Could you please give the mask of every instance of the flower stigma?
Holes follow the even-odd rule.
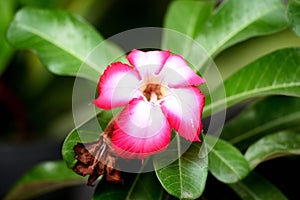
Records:
[[[166,95],[167,93],[167,89],[162,84],[156,83],[146,83],[141,89],[143,95],[145,99],[146,100],[151,103],[155,104],[159,104],[163,99]]]

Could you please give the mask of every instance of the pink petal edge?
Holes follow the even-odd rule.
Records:
[[[173,88],[180,87],[184,87],[194,85],[196,86],[205,83],[205,79],[202,78],[195,73],[187,64],[183,57],[179,55],[173,54],[168,57],[168,58],[159,74],[167,85],[170,87],[175,87]]]
[[[205,97],[200,91],[197,87],[188,87],[182,88],[170,89],[171,95],[170,93],[162,103],[162,109],[164,113],[167,117],[171,126],[178,132],[181,136],[190,141],[200,141],[199,136],[202,129],[202,123],[201,119],[202,115],[202,111],[204,106]]]
[[[131,99],[135,98],[137,94],[136,91],[139,85],[139,80],[137,72],[130,66],[119,62],[115,62],[106,68],[103,74],[100,78],[98,85],[98,91],[99,95],[97,99],[93,101],[96,106],[103,109],[111,109],[117,107],[123,106],[129,103]]]
[[[121,113],[115,124],[115,129],[113,133],[112,140],[112,145],[115,151],[120,157],[125,158],[134,159],[132,158],[144,159],[144,158],[162,151],[167,148],[171,138],[171,129],[170,125],[168,121],[162,112],[159,106],[155,106],[151,104],[140,99],[134,99]]]

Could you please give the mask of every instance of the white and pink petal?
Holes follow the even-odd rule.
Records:
[[[166,50],[167,51],[151,51],[145,52],[138,50],[134,49],[128,54],[127,58],[130,63],[138,70],[141,78],[144,79],[148,80],[157,74],[163,66],[170,54],[170,51]]]
[[[190,86],[192,87],[180,88],[170,88],[169,93],[161,104],[163,112],[167,117],[171,126],[178,132],[181,136],[190,141],[200,141],[199,136],[200,136],[200,132],[202,128],[202,124],[201,117],[205,99],[204,95],[200,91],[197,87]]]
[[[115,129],[113,133],[112,140],[112,144],[115,151],[120,157],[132,159],[133,158],[144,159],[144,158],[162,151],[167,148],[171,138],[171,128],[169,123],[158,105],[154,105],[141,99],[134,99],[120,114],[115,124]]]
[[[159,75],[162,79],[164,83],[170,87],[184,87],[194,85],[196,86],[204,83],[206,81],[205,80],[196,74],[188,65],[184,59],[179,55],[173,54],[169,56],[159,74]]]
[[[99,95],[97,99],[93,103],[100,108],[105,109],[111,109],[113,108],[127,105],[132,99],[138,96],[138,89],[140,80],[138,74],[135,69],[128,65],[124,64],[120,62],[117,62],[107,67],[103,74],[100,78],[98,85],[98,91]]]

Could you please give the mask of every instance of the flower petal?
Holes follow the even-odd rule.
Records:
[[[166,50],[167,51],[152,51],[144,52],[136,49],[131,51],[131,52],[127,57],[128,61],[135,67],[136,67],[140,74],[141,78],[146,78],[146,80],[147,80],[158,73],[162,67],[169,56],[170,55],[170,51]]]
[[[160,73],[159,74],[162,78],[165,84],[166,84],[170,87],[183,87],[193,85],[199,85],[205,82],[205,80],[196,74],[187,64],[183,58],[179,55],[171,54],[168,58],[165,63]]]
[[[95,105],[103,109],[109,109],[125,105],[129,103],[131,99],[135,98],[137,94],[137,91],[139,83],[138,73],[130,66],[119,62],[117,62],[107,67],[100,79],[98,84],[98,88],[99,96],[94,102]]]
[[[171,135],[171,128],[168,121],[162,112],[160,106],[151,104],[140,99],[134,99],[120,114],[115,124],[115,129],[113,133],[112,140],[112,144],[115,151],[120,157],[127,158],[136,158],[143,159],[148,156],[159,152],[165,149],[168,145],[170,141]]]
[[[201,117],[204,104],[204,100],[205,98],[198,88],[194,87],[188,87],[184,88],[171,88],[169,94],[161,104],[162,105],[162,109],[164,113],[167,117],[171,126],[183,137],[191,141],[200,141],[199,137],[202,126]]]

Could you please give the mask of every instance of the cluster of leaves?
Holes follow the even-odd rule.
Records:
[[[123,186],[102,184],[101,180],[95,191],[93,199],[170,199],[176,197],[182,199],[198,199],[207,187],[208,172],[219,181],[229,186],[243,199],[288,199],[285,195],[269,181],[255,172],[256,166],[265,161],[283,156],[300,154],[300,134],[299,130],[300,110],[300,53],[300,31],[299,27],[300,3],[295,0],[287,2],[280,0],[225,0],[219,6],[213,1],[172,1],[164,18],[164,27],[172,29],[187,35],[199,43],[215,61],[224,79],[227,106],[232,107],[247,100],[247,108],[225,125],[220,139],[208,135],[204,138],[205,142],[193,144],[180,158],[169,165],[161,168],[159,159],[153,162],[155,172],[132,175]],[[14,47],[33,49],[47,68],[52,72],[59,75],[80,76],[95,82],[105,67],[100,62],[107,59],[107,55],[122,51],[118,47],[108,44],[106,53],[86,64],[88,70],[77,72],[91,50],[105,39],[94,28],[81,18],[63,11],[28,8],[23,8],[16,14],[7,32],[7,38]],[[53,170],[49,170],[49,163],[42,163],[24,176],[12,189],[6,199],[12,199],[17,195],[34,196],[44,191],[35,189],[46,186],[39,183],[44,183],[53,189],[74,184],[82,183],[85,179],[76,175],[72,171],[53,175]],[[68,136],[63,144],[62,153],[64,160],[71,169],[75,162],[73,148],[77,142],[85,142],[97,139],[99,134],[87,131],[83,135],[74,129]],[[221,110],[224,99],[210,101],[208,96],[203,115],[208,117]],[[102,111],[98,116],[103,127],[110,119],[106,112]],[[52,162],[50,166],[61,172],[67,168],[60,162]],[[179,42],[163,41],[165,46],[170,42],[174,45],[183,45]],[[218,93],[220,88],[216,88],[211,94]],[[88,125],[88,121],[80,130],[84,132],[84,127]],[[28,189],[35,187],[28,195]],[[181,147],[177,146],[179,152]]]

